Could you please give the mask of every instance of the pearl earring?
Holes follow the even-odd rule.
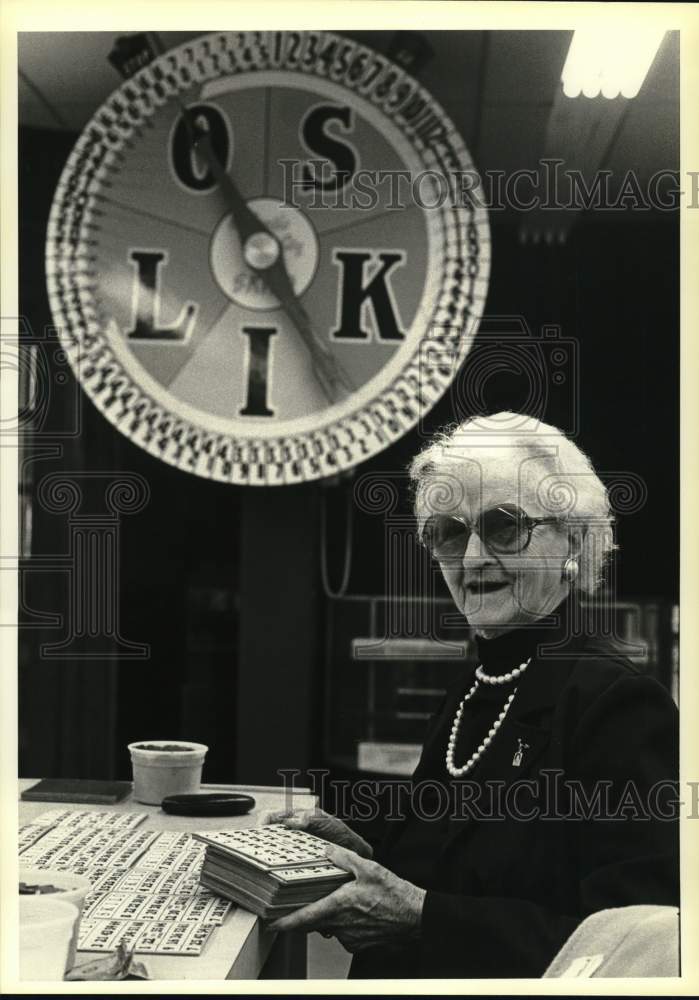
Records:
[[[568,557],[563,566],[562,577],[570,584],[574,583],[579,573],[579,565],[578,560],[572,557]]]

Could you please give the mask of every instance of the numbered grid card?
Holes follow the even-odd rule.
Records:
[[[48,828],[54,826],[62,819],[70,815],[70,810],[62,809],[51,809],[32,819],[32,824],[43,825]]]
[[[271,873],[274,878],[284,883],[295,883],[309,881],[318,881],[329,878],[335,878],[349,875],[345,870],[329,862],[310,866],[301,866],[275,870]]]
[[[81,922],[78,944],[78,950],[104,952],[115,950],[120,941],[132,948],[135,952],[144,954],[199,955],[215,928],[213,923],[207,924],[186,922],[107,919],[86,918]]]
[[[124,873],[116,884],[110,888],[117,888],[133,892],[152,893],[164,892],[182,894],[187,893],[191,895],[196,892],[199,884],[198,873],[191,873],[187,871],[179,871],[161,870],[148,866],[144,867],[139,863]]]
[[[123,877],[128,873],[129,869],[125,867],[112,867],[108,868],[92,867],[84,875],[90,880],[92,888],[90,895],[107,892],[118,885]]]
[[[152,855],[164,855],[174,850],[180,850],[194,846],[191,834],[186,832],[168,831],[162,831],[159,835],[157,843],[153,844],[149,853]]]
[[[165,832],[160,835],[139,860],[139,869],[179,874],[198,872],[203,862],[204,848],[202,844],[194,840],[191,835],[187,833]]]
[[[231,908],[231,902],[220,898],[197,884],[197,891],[193,893],[166,893],[156,894],[145,892],[135,892],[119,889],[103,894],[91,894],[84,903],[83,915],[92,919],[147,920],[166,920],[208,923],[220,925]]]
[[[126,832],[134,829],[146,819],[146,813],[120,813],[112,811],[55,809],[42,814],[33,823],[44,823],[52,828],[53,833],[57,835],[60,831],[64,834],[77,832],[81,833],[91,830],[97,830]]]
[[[19,829],[18,846],[20,855],[35,844],[41,838],[47,833],[49,827],[38,823],[23,824]]]
[[[198,871],[203,863],[204,852],[199,845],[186,850],[169,853],[160,857],[151,857],[147,856],[139,860],[139,868],[156,872],[167,872],[171,874],[187,875]]]
[[[134,814],[102,812],[94,810],[61,810],[55,809],[42,814],[25,827],[20,838],[22,858],[23,862],[45,867],[64,857],[70,857],[78,863],[92,862],[99,853],[117,845],[122,849],[129,845],[140,849],[158,834],[142,835],[140,841],[132,832],[147,818],[145,813]]]
[[[217,832],[205,832],[192,834],[195,838],[216,848],[223,849],[255,866],[268,871],[273,869],[316,864],[325,858],[327,842],[303,831],[291,830],[280,824],[272,824],[258,828]]]
[[[157,832],[125,832],[120,834],[108,833],[98,830],[93,833],[64,836],[60,839],[53,839],[52,835],[47,835],[22,854],[23,860],[38,868],[53,868],[72,871],[78,874],[83,874],[90,868],[129,867],[147,850],[149,846],[158,836]]]

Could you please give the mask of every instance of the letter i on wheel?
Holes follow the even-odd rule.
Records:
[[[73,369],[93,402],[120,431],[161,460],[201,476],[239,484],[280,485],[331,476],[381,451],[417,423],[445,392],[471,346],[485,301],[491,249],[485,208],[459,197],[465,170],[473,178],[474,166],[457,130],[432,97],[407,73],[373,50],[329,32],[210,33],[165,52],[150,35],[151,55],[96,112],[83,131],[65,167],[52,205],[47,242],[48,289],[53,315]],[[420,198],[396,197],[392,185],[380,184],[368,199],[353,182],[394,172],[419,182]]]

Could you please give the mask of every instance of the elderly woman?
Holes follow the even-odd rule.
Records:
[[[317,930],[337,937],[354,955],[352,978],[539,976],[585,916],[606,908],[645,903],[679,905],[676,798],[678,743],[676,706],[663,686],[630,663],[617,641],[601,634],[578,598],[596,592],[613,545],[608,493],[582,451],[558,430],[518,414],[504,413],[488,418],[474,418],[432,442],[411,464],[419,536],[438,565],[453,599],[474,633],[479,665],[464,671],[430,721],[411,796],[387,819],[385,837],[376,850],[345,823],[320,811],[283,818],[329,840],[328,856],[355,878],[325,898],[276,921],[273,928]]]

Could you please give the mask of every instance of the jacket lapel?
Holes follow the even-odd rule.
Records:
[[[463,779],[486,788],[488,782],[496,783],[503,789],[513,782],[530,776],[536,765],[551,743],[551,712],[579,657],[579,638],[571,636],[570,609],[565,609],[545,632],[527,670],[518,681],[517,693],[506,718],[493,741],[478,763]],[[422,781],[453,782],[446,769],[445,756],[450,732],[459,703],[473,682],[475,667],[469,667],[448,693],[442,707],[428,729],[420,761],[412,779],[413,786]],[[449,822],[447,835],[441,846],[444,851],[455,838],[467,834],[478,821],[475,809],[468,808],[468,801]],[[389,823],[384,843],[388,849],[399,834],[403,824]],[[487,810],[487,796],[483,809]]]
[[[465,775],[464,780],[478,785],[480,799],[460,800],[458,794],[455,815],[450,820],[447,836],[441,848],[445,851],[454,839],[470,832],[478,821],[478,810],[475,806],[480,801],[480,809],[486,813],[492,806],[490,791],[501,795],[510,784],[530,776],[536,763],[551,743],[551,711],[574,666],[574,661],[533,658],[526,672],[519,680],[516,695],[507,716],[493,741],[476,765]],[[451,723],[449,720],[444,734],[443,759]],[[447,767],[443,764],[445,779]]]

